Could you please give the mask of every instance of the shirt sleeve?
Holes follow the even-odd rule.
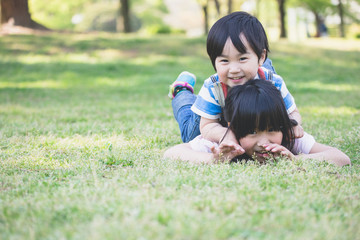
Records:
[[[209,78],[204,81],[204,82],[203,86],[201,88],[196,100],[194,104],[192,105],[191,110],[202,117],[210,119],[219,119],[221,116],[222,109],[218,102],[215,98],[214,92],[214,88],[211,80]]]
[[[296,108],[295,100],[287,88],[285,83],[281,76],[277,75],[278,74],[273,74],[273,78],[271,79],[269,79],[269,70],[262,68],[266,76],[266,79],[270,81],[272,81],[273,85],[280,91],[284,101],[287,111],[288,114],[292,113]]]
[[[313,136],[305,132],[304,131],[304,136],[301,138],[299,138],[295,139],[295,142],[293,147],[291,151],[293,154],[298,155],[302,153],[305,154],[309,154],[312,148],[316,141],[315,140]]]
[[[210,141],[204,138],[200,135],[199,135],[189,142],[190,146],[191,146],[192,150],[200,152],[203,152],[212,153],[211,148],[213,147],[218,148],[219,146],[217,143],[213,142]]]

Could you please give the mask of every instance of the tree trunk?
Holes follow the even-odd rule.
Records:
[[[203,4],[202,9],[203,9],[204,19],[204,31],[205,35],[207,35],[209,31],[208,18],[208,4],[206,3],[207,4]]]
[[[286,38],[287,36],[285,25],[285,14],[286,16],[285,7],[285,1],[287,0],[278,0],[278,6],[280,17],[280,30],[281,30],[280,34],[280,38]]]
[[[315,37],[319,38],[321,35],[320,28],[321,22],[321,18],[319,14],[315,11],[313,11],[313,13],[315,17],[316,30],[316,34]]]
[[[219,17],[221,13],[220,8],[220,4],[218,0],[214,0],[215,5],[217,12],[217,13]]]
[[[129,1],[127,0],[120,0],[120,10],[119,12],[122,24],[118,24],[117,30],[119,31],[120,29],[123,30],[123,32],[127,33],[131,32],[130,16],[130,12]],[[122,26],[122,29],[121,28]]]
[[[28,0],[0,0],[1,10],[1,24],[4,24],[8,23],[12,25],[25,27],[34,29],[43,30],[49,30],[49,29],[42,25],[32,20],[28,5]]]
[[[345,26],[344,21],[344,14],[342,0],[339,0],[338,7],[339,15],[340,19],[340,23],[339,27],[340,31],[340,37],[345,38],[345,29],[344,24]]]
[[[232,13],[232,0],[228,0],[228,14]]]

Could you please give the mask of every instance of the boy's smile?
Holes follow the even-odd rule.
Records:
[[[240,53],[236,48],[229,37],[224,46],[222,54],[215,59],[215,65],[217,72],[220,81],[231,87],[238,85],[243,85],[248,81],[255,78],[257,74],[258,68],[262,65],[265,60],[265,55],[266,51],[265,49],[262,55],[260,60],[254,51],[253,51],[245,37],[241,33],[240,38],[246,48],[246,53]]]

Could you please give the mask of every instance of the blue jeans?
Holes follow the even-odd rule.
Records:
[[[175,118],[178,123],[180,130],[181,138],[184,143],[188,142],[195,138],[196,136],[200,135],[200,130],[199,126],[201,117],[193,112],[190,108],[194,103],[197,97],[197,96],[187,90],[183,90],[176,95],[172,102],[173,113]],[[270,59],[267,59],[262,66],[268,69],[276,74],[275,70]]]

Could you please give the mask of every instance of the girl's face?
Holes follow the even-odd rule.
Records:
[[[263,53],[260,59],[258,57],[254,51],[253,51],[245,37],[240,33],[240,38],[246,48],[246,53],[240,53],[233,44],[230,38],[228,38],[225,44],[223,49],[222,54],[215,59],[215,65],[219,79],[222,82],[230,87],[238,85],[243,85],[248,81],[255,78],[257,74],[258,68],[262,65],[265,60],[266,50],[264,49]]]
[[[276,131],[267,130],[267,131],[255,132],[247,135],[239,140],[240,144],[244,149],[246,154],[249,156],[254,158],[254,160],[258,160],[260,162],[264,162],[267,157],[269,157],[268,153],[263,146],[264,144],[275,143],[280,145],[282,141],[283,135],[281,131]]]

